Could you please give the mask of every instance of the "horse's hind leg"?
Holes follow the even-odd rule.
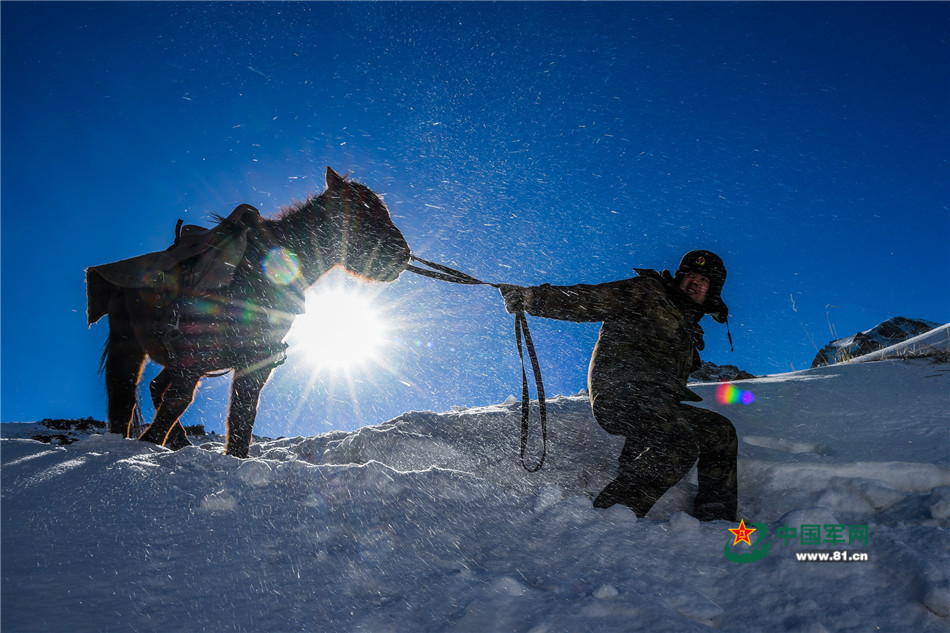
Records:
[[[157,410],[161,405],[164,394],[171,382],[172,378],[172,372],[167,369],[162,369],[156,377],[151,382],[149,387],[150,395],[155,410]]]
[[[180,421],[177,421],[166,436],[164,445],[165,447],[176,451],[189,446],[193,445],[187,438],[187,433]]]
[[[201,376],[175,373],[169,380],[169,384],[165,390],[153,421],[139,439],[161,445],[169,445],[169,448],[180,448],[188,443],[181,444],[182,437],[185,433],[178,420],[193,400]]]
[[[124,437],[129,437],[137,400],[136,390],[146,361],[147,355],[138,341],[129,323],[127,313],[124,309],[110,310],[109,317],[109,334],[103,359],[107,396],[107,415],[110,432],[121,434]],[[119,307],[121,302],[114,300],[112,306]]]
[[[151,381],[149,389],[152,402],[156,411],[160,408],[166,391],[171,383],[173,376],[173,372],[168,369],[162,369],[156,377]],[[187,438],[187,434],[179,421],[174,424],[171,430],[166,437],[165,446],[173,450],[178,450],[192,444]]]

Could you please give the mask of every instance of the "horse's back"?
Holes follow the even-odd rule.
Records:
[[[228,286],[233,280],[235,271],[247,250],[249,232],[259,225],[261,220],[258,209],[243,203],[211,230],[191,225],[176,233],[175,243],[167,249],[88,268],[86,272],[87,296],[87,321],[90,326],[108,313],[110,299],[117,289],[150,289],[164,293],[175,292],[178,287],[186,286],[201,289],[216,289]]]

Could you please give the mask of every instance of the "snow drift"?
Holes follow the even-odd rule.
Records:
[[[590,500],[613,475],[622,439],[607,435],[595,424],[583,393],[549,400],[549,452],[545,468],[535,475],[522,470],[518,457],[520,409],[514,398],[497,406],[408,413],[383,424],[306,438],[258,439],[247,461],[225,456],[219,437],[178,452],[91,431],[79,442],[59,447],[16,437],[36,432],[32,425],[4,425],[0,453],[2,483],[2,631],[493,631],[540,633],[560,631],[950,631],[950,366],[943,357],[908,359],[906,351],[891,350],[902,358],[831,366],[738,382],[756,395],[750,406],[716,404],[716,384],[691,384],[707,406],[732,418],[740,434],[740,515],[774,539],[769,555],[744,565],[728,560],[735,523],[700,523],[685,513],[695,489],[695,471],[665,496],[644,520],[622,507],[595,511]],[[837,526],[866,528],[864,541],[812,544],[775,538],[780,528]],[[852,562],[799,562],[797,552],[863,553],[869,559]],[[917,344],[947,350],[947,325]]]

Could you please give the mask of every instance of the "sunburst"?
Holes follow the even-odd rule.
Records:
[[[332,372],[339,371],[352,372],[377,360],[389,334],[386,319],[374,302],[372,294],[355,285],[349,285],[342,281],[328,279],[309,291],[306,297],[306,312],[296,319],[287,338],[291,353],[302,354],[313,368]]]

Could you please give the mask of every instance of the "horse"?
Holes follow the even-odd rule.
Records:
[[[260,394],[272,373],[285,359],[285,339],[296,316],[304,312],[304,291],[337,266],[364,280],[393,282],[409,263],[410,249],[381,198],[369,188],[327,169],[325,191],[284,209],[275,219],[264,218],[250,205],[239,206],[213,230],[200,230],[189,246],[176,234],[176,243],[166,251],[87,269],[88,325],[107,315],[109,328],[101,365],[105,376],[109,431],[130,438],[137,409],[138,385],[148,358],[164,367],[148,387],[156,410],[154,418],[138,439],[175,449],[190,445],[179,419],[192,402],[202,377],[232,372],[225,453],[248,458]],[[139,281],[123,284],[113,273],[125,262],[122,271]],[[163,261],[162,265],[145,266],[144,262]]]

